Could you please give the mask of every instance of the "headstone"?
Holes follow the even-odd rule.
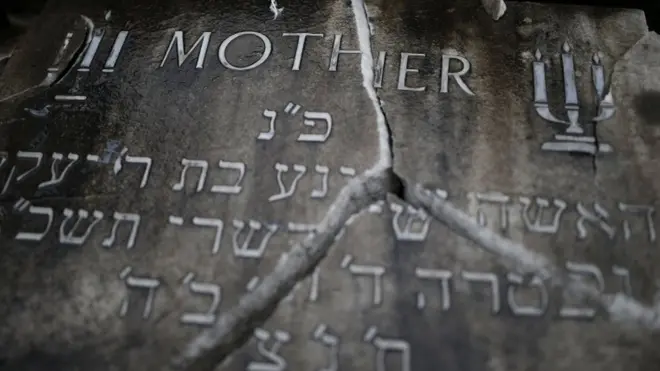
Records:
[[[651,307],[660,281],[656,210],[660,191],[660,110],[660,37],[649,33],[641,11],[507,2],[507,12],[496,22],[474,1],[420,1],[367,3],[367,24],[357,20],[354,4],[338,1],[204,3],[177,1],[155,7],[138,1],[105,3],[51,1],[4,68],[0,84],[0,370],[162,370],[185,345],[260,283],[291,245],[311,232],[344,185],[382,159],[382,141],[392,140],[394,171],[409,182],[420,182],[468,213],[481,225],[549,257],[570,275],[582,277],[607,293],[621,292]],[[596,370],[643,369],[657,364],[653,330],[627,327],[588,303],[571,301],[539,280],[509,271],[495,257],[392,195],[350,219],[325,260],[219,369],[261,371],[306,370]],[[360,53],[359,34],[370,36],[374,69]],[[383,133],[383,118],[392,134]]]

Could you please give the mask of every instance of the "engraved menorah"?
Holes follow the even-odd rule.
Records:
[[[594,155],[598,153],[610,153],[614,151],[611,145],[597,142],[595,135],[586,134],[579,115],[580,107],[577,90],[573,58],[569,44],[564,42],[561,55],[563,72],[563,80],[565,99],[565,106],[567,120],[559,119],[550,111],[546,87],[545,64],[541,59],[543,54],[537,49],[535,53],[535,59],[533,63],[534,83],[534,106],[538,114],[544,119],[551,122],[566,125],[564,132],[554,136],[553,140],[543,143],[542,150],[560,152],[584,153]],[[604,70],[599,52],[593,54],[591,70],[598,103],[598,114],[591,119],[594,126],[601,122],[610,118],[614,115],[615,109],[611,93],[604,94],[605,85]]]

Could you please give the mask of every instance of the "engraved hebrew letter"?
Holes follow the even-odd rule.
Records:
[[[270,140],[274,137],[275,133],[275,122],[277,115],[276,111],[273,111],[267,109],[263,111],[263,116],[270,119],[269,124],[269,131],[267,132],[263,132],[259,133],[257,139],[260,140]]]
[[[600,269],[596,266],[592,264],[570,262],[566,262],[566,267],[569,272],[569,275],[576,280],[584,280],[585,277],[590,277],[597,285],[598,290],[602,293],[605,287],[604,278]],[[584,318],[593,318],[597,312],[593,309],[589,308],[570,307],[565,304],[560,310],[559,315],[564,318],[571,318],[575,319]]]
[[[38,189],[48,188],[47,187],[59,185],[64,179],[72,168],[78,162],[80,158],[78,154],[70,153],[67,157],[69,162],[65,168],[58,175],[59,169],[59,164],[64,158],[63,154],[59,153],[52,153],[51,176],[51,180],[43,182],[38,185]]]
[[[145,319],[149,318],[153,308],[156,291],[160,285],[160,280],[158,279],[143,277],[136,277],[131,275],[132,269],[131,267],[125,267],[119,275],[119,278],[125,281],[127,288],[127,293],[120,307],[120,316],[125,317],[128,312],[130,291],[131,289],[146,290],[148,294],[145,303],[142,316]]]
[[[311,302],[315,302],[318,300],[319,292],[320,270],[318,267],[317,267],[314,271],[311,277],[310,281],[310,290],[308,300]]]
[[[122,222],[127,222],[131,223],[131,231],[128,240],[127,245],[127,249],[132,249],[135,245],[136,239],[141,219],[139,215],[137,214],[114,212],[113,217],[115,220],[109,237],[105,238],[102,242],[102,246],[107,247],[112,247],[117,239],[117,234],[119,226]]]
[[[261,362],[250,362],[247,366],[247,371],[282,371],[286,369],[287,363],[285,359],[278,353],[283,344],[290,342],[291,338],[290,334],[284,331],[276,330],[273,332],[272,337],[268,331],[259,328],[255,330],[254,335],[257,340],[257,347],[259,355],[267,361]],[[272,339],[271,346],[267,349],[267,342]]]
[[[292,196],[295,191],[298,182],[306,172],[306,167],[302,165],[296,164],[293,165],[293,170],[297,173],[291,184],[292,185],[288,188],[284,185],[283,178],[283,173],[288,172],[289,168],[288,166],[280,163],[276,163],[275,168],[277,172],[277,181],[280,189],[280,193],[269,197],[269,201],[271,202],[288,198]]]
[[[538,316],[543,316],[547,309],[549,302],[549,294],[545,285],[539,277],[535,276],[526,284],[523,277],[515,273],[510,272],[507,276],[509,283],[507,291],[507,300],[513,314],[519,316],[529,316],[533,317]],[[517,303],[515,292],[519,286],[527,286],[536,288],[538,291],[538,298],[539,302],[538,306],[530,305],[521,305]]]
[[[460,274],[465,281],[475,283],[482,283],[489,284],[491,289],[492,311],[493,315],[499,313],[501,307],[500,300],[499,282],[498,278],[495,274],[491,273],[479,272],[472,272],[464,271]]]
[[[300,134],[297,141],[308,142],[325,142],[330,135],[332,128],[332,119],[330,114],[325,112],[312,112],[306,111],[303,115],[305,119],[303,123],[304,125],[312,128],[316,126],[316,121],[320,120],[325,121],[326,127],[324,134]]]
[[[445,311],[449,310],[451,306],[451,294],[450,281],[453,275],[450,271],[444,270],[416,268],[415,273],[418,278],[428,280],[440,281],[442,289],[442,309]],[[424,309],[426,305],[427,301],[425,294],[421,292],[418,292],[417,297],[417,309]]]
[[[39,152],[33,152],[17,151],[17,159],[28,159],[36,161],[35,165],[26,171],[16,177],[16,183],[20,182],[36,172],[41,165],[43,157],[43,154]]]
[[[46,226],[43,231],[39,232],[19,232],[15,237],[16,240],[41,241],[44,237],[49,231],[52,225],[54,217],[54,213],[52,208],[48,207],[44,207],[30,206],[28,210],[30,214],[42,215],[47,216],[48,220]]]
[[[397,339],[388,339],[382,338],[377,335],[377,328],[374,326],[368,328],[364,336],[364,341],[372,343],[377,349],[376,358],[376,371],[387,371],[386,364],[386,355],[390,352],[399,352],[401,355],[401,371],[411,371],[411,352],[409,343],[405,341]]]
[[[199,312],[192,313],[184,312],[180,319],[182,323],[187,324],[206,326],[212,325],[215,321],[217,311],[221,301],[221,287],[217,284],[205,283],[194,281],[195,275],[192,273],[188,273],[182,282],[188,286],[189,290],[194,294],[205,295],[211,299],[211,304],[207,311],[199,313]]]
[[[382,303],[383,299],[382,278],[385,272],[385,268],[377,266],[363,265],[352,264],[353,257],[350,255],[346,255],[341,262],[341,268],[347,268],[353,275],[360,276],[371,276],[373,280],[373,305],[379,305]]]
[[[31,203],[24,198],[22,197],[16,201],[12,207],[12,209],[20,213],[22,213],[31,206]],[[5,208],[0,207],[0,208],[4,213]]]
[[[316,327],[313,333],[313,339],[321,343],[330,350],[330,358],[327,366],[319,369],[318,371],[338,371],[339,361],[339,345],[340,341],[338,337],[328,332],[328,328],[326,324],[321,324]]]
[[[89,212],[83,209],[79,209],[77,215],[77,219],[73,226],[65,234],[65,230],[70,220],[76,213],[72,210],[67,208],[63,212],[65,218],[60,225],[59,238],[60,243],[65,244],[69,244],[82,245],[90,235],[93,229],[102,219],[104,215],[101,211],[96,210],[92,213],[94,220],[90,222],[82,235],[77,237],[73,235],[84,220],[85,222],[89,216]]]
[[[271,238],[278,230],[278,226],[274,224],[264,224],[266,231],[257,248],[251,248],[253,236],[262,229],[262,223],[250,219],[247,224],[249,229],[242,243],[239,242],[239,237],[246,227],[246,223],[240,220],[233,220],[233,225],[235,229],[233,236],[233,247],[234,255],[238,257],[249,258],[254,258],[258,259],[262,257],[267,246]]]
[[[623,212],[633,213],[638,215],[641,214],[645,216],[646,222],[646,228],[648,229],[649,241],[654,243],[656,239],[656,234],[653,217],[656,209],[652,206],[636,205],[631,205],[623,203],[618,204],[619,209]],[[627,242],[632,234],[629,220],[623,220],[624,237]]]
[[[393,228],[398,241],[414,241],[419,242],[424,241],[427,237],[431,220],[425,212],[421,209],[416,209],[409,205],[403,206],[399,204],[393,203],[389,206],[394,213],[392,221]],[[405,210],[406,217],[404,221],[401,220],[404,213]]]
[[[219,250],[222,236],[223,228],[223,224],[222,220],[218,219],[209,218],[193,217],[193,224],[197,226],[208,227],[212,227],[216,229],[216,233],[214,239],[212,250],[212,254],[217,254]]]
[[[352,177],[356,175],[356,170],[353,168],[341,166],[339,171],[341,175],[346,176],[348,176]]]
[[[7,175],[7,177],[4,183],[0,189],[0,195],[4,195],[9,189],[10,185],[14,179],[14,176],[16,168],[15,166],[12,166]],[[5,167],[9,166],[9,155],[5,152],[0,152],[0,171],[4,171]]]
[[[115,175],[119,173],[123,168],[123,161],[126,161],[126,163],[131,163],[144,164],[145,168],[141,179],[140,188],[144,188],[148,181],[152,164],[152,159],[148,157],[142,157],[126,155],[128,148],[123,148],[120,154],[116,159],[114,163],[113,170]]]
[[[207,161],[201,160],[191,160],[184,158],[181,160],[181,164],[183,167],[179,182],[171,188],[175,191],[180,191],[184,189],[186,180],[186,175],[189,168],[194,167],[200,168],[201,170],[196,189],[196,192],[199,192],[203,190],[208,169],[208,165]]]
[[[553,201],[554,210],[553,211],[552,221],[548,223],[543,223],[543,214],[544,210],[551,208],[550,203],[547,199],[536,197],[534,201],[536,205],[536,212],[531,215],[530,214],[531,209],[533,208],[531,199],[527,197],[520,197],[519,199],[522,205],[524,206],[521,214],[523,222],[529,231],[540,233],[554,234],[558,232],[560,225],[562,215],[567,206],[567,204],[563,200],[555,199]]]
[[[241,162],[232,162],[220,160],[219,163],[219,168],[224,169],[237,171],[239,174],[237,179],[234,185],[215,185],[211,187],[211,192],[215,193],[232,194],[239,194],[242,190],[242,183],[246,170],[246,165]]]
[[[608,223],[609,214],[602,206],[597,203],[594,203],[594,212],[591,212],[584,207],[581,203],[577,203],[577,210],[580,216],[577,222],[578,237],[581,239],[585,239],[588,233],[584,223],[587,221],[601,229],[611,240],[615,237],[616,229]]]
[[[307,298],[308,302],[314,302],[318,301],[319,291],[320,269],[317,267],[312,274],[311,277],[309,277],[302,282],[298,282],[291,291],[291,292],[282,302],[289,302],[294,299],[295,295],[299,290],[303,282],[310,282],[309,289],[309,294]]]
[[[320,190],[315,189],[312,192],[311,198],[322,198],[326,196],[328,191],[328,180],[329,168],[326,166],[315,165],[315,171],[322,175],[322,185]]]
[[[500,229],[503,231],[508,228],[508,208],[510,200],[510,197],[498,192],[490,192],[488,193],[470,193],[468,196],[476,202],[477,206],[477,221],[482,226],[488,225],[487,219],[481,205],[483,203],[487,203],[499,205],[499,213]]]
[[[621,278],[621,282],[622,288],[623,293],[629,296],[632,296],[632,289],[629,270],[625,268],[618,266],[614,266],[612,269],[613,274]]]

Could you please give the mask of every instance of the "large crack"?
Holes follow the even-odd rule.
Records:
[[[272,272],[265,277],[257,288],[242,297],[235,306],[220,315],[214,325],[194,338],[169,365],[169,370],[202,371],[212,371],[251,338],[254,330],[270,318],[279,304],[297,284],[307,278],[327,255],[349,221],[370,205],[379,201],[385,201],[389,193],[413,206],[420,208],[454,232],[473,242],[480,248],[490,253],[511,270],[526,277],[537,276],[552,286],[561,288],[570,297],[597,305],[608,313],[611,320],[639,330],[660,331],[660,301],[653,307],[649,307],[624,294],[605,295],[595,286],[575,276],[569,275],[545,256],[530,249],[524,245],[508,239],[480,225],[470,216],[447,201],[418,184],[409,184],[393,171],[393,136],[379,98],[373,86],[373,57],[371,49],[371,37],[367,11],[364,0],[352,0],[352,5],[361,53],[361,66],[364,88],[375,110],[379,149],[379,157],[375,165],[351,181],[343,188],[313,232],[283,255]]]

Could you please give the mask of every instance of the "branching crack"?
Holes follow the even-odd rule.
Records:
[[[309,276],[326,256],[351,217],[375,202],[386,201],[387,194],[392,194],[411,205],[421,209],[456,233],[471,241],[492,255],[511,270],[526,277],[537,276],[553,287],[561,288],[570,297],[597,305],[608,313],[611,320],[637,329],[652,331],[660,331],[660,301],[653,307],[648,307],[625,294],[605,295],[595,286],[565,272],[545,256],[479,225],[473,218],[447,201],[418,184],[410,184],[393,172],[393,160],[392,133],[380,101],[373,86],[373,57],[371,51],[371,37],[367,11],[363,0],[352,0],[352,7],[355,18],[362,59],[363,86],[374,106],[379,143],[379,159],[373,167],[351,181],[343,188],[313,232],[283,255],[272,272],[265,277],[257,288],[243,296],[234,307],[220,315],[214,325],[193,339],[169,366],[169,370],[198,371],[212,371],[251,338],[254,331],[271,317],[280,302],[289,295],[294,286]]]

